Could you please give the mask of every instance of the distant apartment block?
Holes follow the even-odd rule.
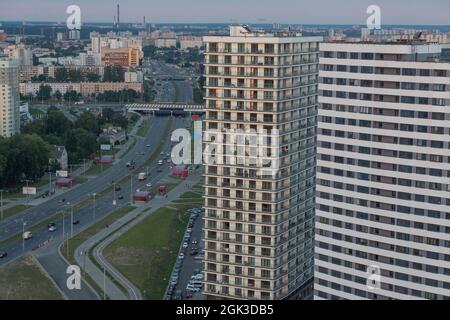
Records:
[[[106,66],[118,65],[124,67],[134,67],[139,66],[140,62],[140,54],[139,50],[131,48],[119,48],[115,49],[103,48],[101,50],[102,64]]]
[[[143,84],[139,82],[92,82],[70,83],[52,83],[20,83],[20,93],[24,96],[32,95],[35,96],[39,91],[41,85],[46,85],[52,87],[52,94],[58,91],[62,94],[72,91],[79,93],[83,96],[90,96],[88,95],[103,93],[107,91],[120,91],[126,89],[131,89],[136,91],[139,93],[143,93]]]
[[[180,49],[184,50],[192,48],[201,48],[203,45],[203,41],[202,37],[190,36],[181,36],[177,39],[179,39]]]
[[[230,36],[204,36],[206,47],[205,61],[206,113],[204,141],[218,147],[209,134],[234,130],[265,130],[268,136],[279,129],[279,144],[272,148],[264,160],[280,162],[280,170],[273,175],[268,174],[249,159],[233,164],[232,155],[227,156],[227,162],[206,163],[204,175],[205,205],[204,227],[205,255],[203,266],[205,287],[203,293],[206,299],[304,299],[312,297],[314,200],[315,188],[315,151],[318,63],[318,43],[323,39],[319,37],[302,37],[294,33],[267,34],[251,31],[248,27],[231,26]],[[240,147],[250,150],[250,145],[241,143]],[[225,140],[224,145],[232,144],[230,140]]]
[[[154,40],[154,45],[159,48],[165,48],[176,47],[177,45],[177,39],[175,38],[160,38]]]
[[[3,53],[7,55],[9,59],[13,59],[18,60],[21,66],[32,66],[33,64],[33,58],[32,49],[22,44],[17,44],[19,45],[11,45],[5,48]]]
[[[440,59],[441,47],[437,44],[427,44],[423,42],[401,43],[321,43],[320,50],[319,96],[317,163],[315,258],[315,299],[450,299],[450,62]]]
[[[20,106],[19,83],[19,61],[10,59],[6,56],[0,54],[0,136],[9,137],[20,132]]]

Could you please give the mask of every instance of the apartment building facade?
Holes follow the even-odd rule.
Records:
[[[204,168],[204,184],[205,210],[203,235],[205,243],[205,257],[203,262],[204,280],[204,295],[206,299],[304,299],[312,296],[314,195],[318,60],[318,43],[323,39],[319,37],[301,37],[296,34],[266,34],[252,31],[247,27],[233,25],[230,29],[230,36],[205,36],[206,119],[204,123],[204,144],[227,147],[234,143],[231,139],[221,141],[213,139],[214,134],[240,130],[254,130],[269,136],[277,131],[277,143],[268,147],[269,151],[257,165],[248,160],[233,162],[234,154],[220,154],[216,162],[206,161]],[[273,175],[259,168],[272,161],[278,161],[279,167]],[[247,141],[237,145],[250,153],[249,148],[256,147]],[[208,159],[211,154],[205,147],[204,159]]]
[[[403,43],[321,43],[320,48],[319,94],[317,159],[317,177],[314,299],[449,299],[450,293],[450,62],[440,59],[441,46],[422,42]]]
[[[20,62],[17,60],[12,60],[5,56],[0,55],[0,136],[9,137],[20,132],[20,105],[19,82],[19,70]]]
[[[102,64],[106,66],[110,66],[117,65],[124,67],[134,67],[139,66],[140,62],[140,52],[138,49],[128,48],[116,48],[112,49],[108,48],[101,48],[101,56]]]

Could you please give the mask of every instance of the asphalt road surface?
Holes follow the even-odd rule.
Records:
[[[8,256],[0,260],[0,266],[49,241],[61,241],[63,228],[64,228],[66,238],[98,220],[120,207],[130,202],[131,188],[131,180],[127,179],[120,185],[121,191],[111,192],[101,197],[96,197],[95,214],[94,219],[93,201],[89,200],[86,206],[78,210],[74,210],[72,219],[71,206],[67,203],[74,204],[92,198],[91,193],[98,193],[112,185],[112,181],[118,182],[124,177],[129,175],[129,170],[126,166],[127,161],[134,160],[137,168],[149,157],[162,140],[167,139],[164,148],[164,152],[170,152],[171,145],[168,137],[162,137],[164,129],[169,119],[163,117],[152,120],[150,129],[146,137],[138,141],[133,152],[128,154],[111,168],[98,177],[85,183],[81,186],[17,215],[13,219],[0,224],[0,241],[7,239],[28,229],[33,225],[46,220],[57,212],[65,212],[64,218],[55,219],[56,232],[49,232],[46,225],[33,233],[33,238],[26,241],[19,240],[0,248],[0,251],[6,251]],[[146,183],[138,181],[137,176],[139,172],[135,172],[133,176],[133,193],[136,189],[144,187]],[[173,119],[172,130],[186,125],[185,119]],[[159,167],[157,163],[159,156],[148,168],[149,173],[156,174]],[[117,205],[113,206],[114,193],[116,194]],[[74,225],[70,222],[78,220],[80,224]],[[23,229],[22,225],[22,219],[27,224]],[[118,200],[119,195],[123,196],[123,200]],[[64,203],[59,202],[64,198]],[[166,162],[164,166],[169,167]]]

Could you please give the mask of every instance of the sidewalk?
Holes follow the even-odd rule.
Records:
[[[132,211],[125,216],[118,220],[107,229],[104,230],[88,240],[75,250],[75,258],[77,262],[91,277],[102,289],[105,283],[105,290],[108,297],[113,300],[125,300],[129,298],[133,300],[142,300],[142,295],[139,289],[132,284],[103,257],[102,253],[105,248],[124,233],[145,219],[151,214],[160,208],[179,198],[184,193],[191,190],[190,186],[199,182],[201,177],[201,170],[199,170],[187,179],[183,181],[168,193],[168,197],[158,196],[151,200],[151,209],[142,214],[143,209],[144,211],[148,207],[140,207]],[[85,253],[89,251],[93,246],[96,246],[93,254],[98,263],[124,287],[128,290],[128,298],[108,276],[104,278],[103,271],[96,266]],[[99,245],[98,241],[102,241]]]

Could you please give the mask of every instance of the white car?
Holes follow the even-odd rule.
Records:
[[[152,183],[148,183],[147,185],[146,183],[146,187],[150,188],[151,186],[152,188]]]
[[[184,260],[184,253],[180,253],[178,257],[178,258],[182,260],[183,258]]]
[[[192,285],[193,284],[188,284],[186,288],[186,290],[188,290],[194,292],[199,292],[201,289]]]
[[[56,227],[54,226],[52,226],[48,228],[49,233],[50,232],[52,232],[56,231]]]
[[[188,243],[186,242],[183,243],[183,248],[188,248]]]

